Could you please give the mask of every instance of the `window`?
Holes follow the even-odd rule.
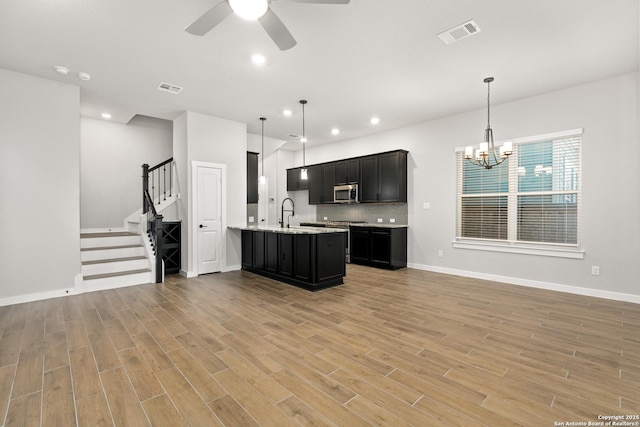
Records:
[[[463,152],[458,149],[458,220],[455,247],[484,247],[484,249],[558,256],[582,257],[579,247],[580,167],[581,129],[571,131],[513,140],[513,154],[503,163],[488,170],[465,161]]]

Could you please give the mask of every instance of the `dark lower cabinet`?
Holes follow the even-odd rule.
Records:
[[[165,274],[175,274],[179,273],[181,266],[181,221],[163,221],[162,246],[162,256],[164,263],[164,270]]]
[[[350,230],[351,239],[350,244],[350,259],[351,263],[389,269],[396,269],[406,267],[407,259],[407,229],[403,227],[394,228],[374,227],[351,227]]]
[[[242,268],[259,268],[261,269],[265,267],[265,233],[263,232],[242,231]]]
[[[341,284],[346,273],[345,260],[345,250],[347,233],[342,232],[313,234],[297,234],[293,233],[250,230],[242,230],[242,268],[246,270],[309,290],[313,291]]]
[[[278,272],[278,262],[279,256],[278,251],[279,235],[274,233],[266,233],[265,240],[265,266],[264,268],[267,272],[276,273]]]
[[[280,234],[279,237],[279,267],[278,272],[282,275],[288,277],[293,277],[294,247],[293,249],[294,241],[294,235],[290,234]]]

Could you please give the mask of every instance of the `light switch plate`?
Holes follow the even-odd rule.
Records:
[[[255,220],[254,216],[249,216],[249,219],[248,219],[250,223],[254,223],[255,221]]]

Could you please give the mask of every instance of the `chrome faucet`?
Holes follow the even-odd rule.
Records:
[[[292,213],[288,216],[287,221],[287,228],[290,228],[290,217],[295,215],[294,211],[295,207],[294,202],[291,198],[287,197],[282,201],[281,210],[281,218],[280,225],[282,229],[284,226],[284,212],[285,212],[284,206],[286,201],[289,200],[291,203],[291,209],[286,211]]]

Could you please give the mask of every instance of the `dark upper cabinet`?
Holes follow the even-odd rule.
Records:
[[[360,179],[359,184],[360,202],[397,202],[406,203],[407,199],[407,151],[394,151],[392,152],[364,157],[360,159]]]
[[[323,204],[334,203],[333,188],[336,185],[358,182],[359,186],[359,201],[365,203],[386,202],[407,203],[407,151],[397,150],[379,154],[308,166],[308,179],[304,181],[300,179],[300,168],[287,169],[287,191],[291,191],[305,189],[309,189],[309,204]]]
[[[335,163],[328,163],[326,164],[312,166],[308,168],[308,174],[309,204],[319,204],[334,203],[333,189],[335,184]]]
[[[312,166],[308,168],[308,191],[309,189],[308,200],[309,204],[318,204],[322,203],[322,170],[321,166],[317,165],[318,166]]]
[[[301,168],[294,168],[292,169],[287,169],[287,191],[307,190],[308,186],[308,180],[301,180]]]
[[[335,183],[336,185],[353,183],[358,182],[359,178],[360,159],[349,159],[346,160],[335,162]]]
[[[321,203],[334,203],[334,188],[335,184],[336,164],[334,163],[330,163],[322,165],[322,198]]]
[[[250,204],[254,203],[258,203],[258,153],[251,152],[247,152],[247,203]]]
[[[403,151],[397,151],[378,155],[379,160],[380,192],[379,201],[384,202],[407,202],[407,152]]]
[[[379,197],[379,184],[378,161],[378,156],[374,155],[361,158],[360,163],[359,195],[360,202],[377,202]]]

